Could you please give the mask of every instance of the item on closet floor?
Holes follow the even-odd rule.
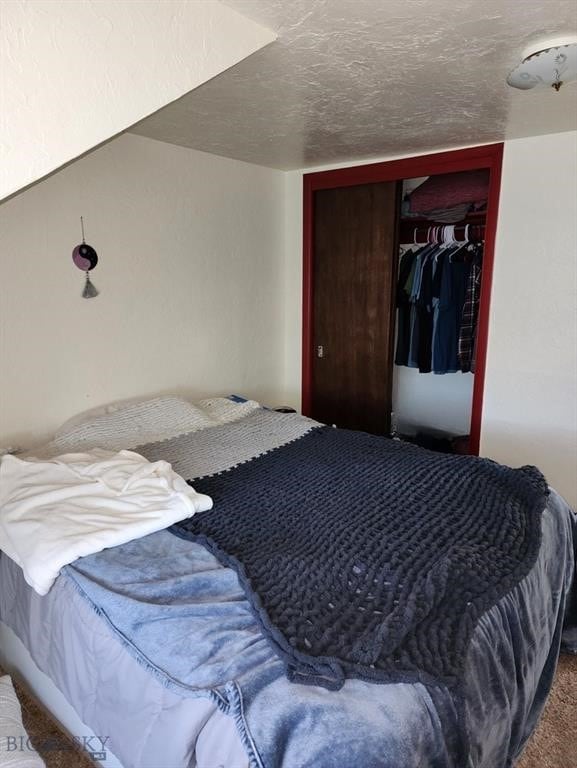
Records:
[[[464,455],[470,455],[470,435],[464,435],[454,436],[445,432],[434,430],[429,430],[425,431],[420,431],[413,435],[403,434],[399,434],[397,438],[404,442],[408,442],[423,448],[437,452],[444,453]]]
[[[468,455],[471,453],[470,442],[470,435],[463,435],[461,436],[452,437],[451,444],[452,453],[462,455]]]
[[[421,431],[413,435],[398,435],[403,442],[407,442],[429,450],[441,453],[453,453],[451,436],[441,432],[425,432]]]
[[[77,267],[85,272],[85,285],[82,294],[82,298],[92,298],[97,296],[99,292],[90,280],[89,272],[98,264],[98,257],[95,249],[85,242],[83,217],[81,216],[82,243],[78,245],[73,249],[72,256],[72,260]]]

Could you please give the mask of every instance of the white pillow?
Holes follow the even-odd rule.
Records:
[[[240,401],[236,401],[223,397],[213,397],[194,402],[193,405],[201,409],[208,414],[211,418],[220,423],[229,423],[237,420],[243,418],[261,407],[257,401],[252,400]]]
[[[70,452],[85,451],[95,448],[103,448],[109,450],[134,449],[140,445],[167,439],[179,435],[234,421],[247,415],[261,406],[255,401],[236,402],[222,397],[204,399],[194,404],[174,395],[168,395],[150,399],[118,402],[92,410],[71,418],[58,429],[52,441],[26,453],[39,458],[46,458]]]
[[[87,422],[91,422],[96,418],[101,416],[119,411],[136,404],[146,402],[157,399],[158,395],[153,397],[149,395],[133,398],[116,401],[92,408],[75,415],[62,424],[57,431],[56,435],[67,432],[73,428]]]
[[[178,435],[216,425],[218,422],[201,409],[182,399],[175,396],[163,396],[120,406],[111,412],[98,415],[92,418],[84,414],[79,423],[74,424],[74,420],[69,421],[58,430],[53,440],[42,448],[30,451],[34,456],[45,457],[76,451],[85,451],[97,447],[111,450],[132,449],[140,445],[165,439]]]

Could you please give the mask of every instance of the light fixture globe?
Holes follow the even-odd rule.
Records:
[[[523,90],[529,90],[541,85],[553,87],[557,91],[567,82],[577,79],[577,38],[567,40],[566,38],[561,42],[557,40],[543,43],[537,47],[533,46],[529,52],[525,53],[522,62],[510,72],[507,78],[507,83],[511,86]]]

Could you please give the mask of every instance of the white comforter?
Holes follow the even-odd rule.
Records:
[[[47,461],[33,458],[24,460],[12,455],[3,456],[0,465],[0,549],[21,566],[27,583],[41,595],[47,594],[62,567],[79,558],[155,532],[212,506],[211,497],[195,492],[165,461],[149,462],[137,453],[123,450],[118,453],[95,449],[87,453],[69,453]]]

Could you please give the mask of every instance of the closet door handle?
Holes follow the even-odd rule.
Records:
[[[317,358],[323,358],[324,356],[324,346],[322,345],[318,345],[316,349]]]

